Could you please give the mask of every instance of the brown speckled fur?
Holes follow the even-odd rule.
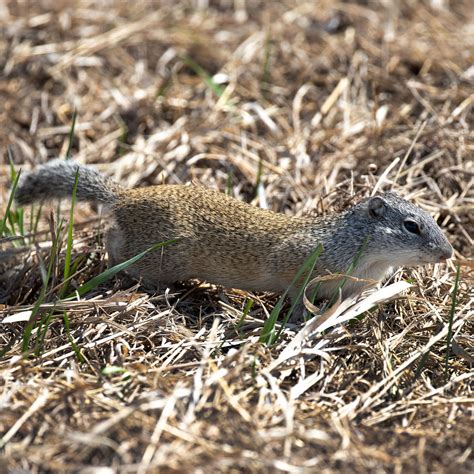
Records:
[[[324,250],[317,263],[314,276],[346,272],[362,247],[362,252],[353,276],[379,282],[399,266],[441,262],[452,255],[452,248],[435,221],[423,210],[393,193],[386,193],[364,200],[346,211],[326,217],[292,217],[255,207],[208,188],[197,186],[165,185],[127,190],[94,170],[71,161],[56,160],[21,178],[17,191],[16,200],[24,204],[42,198],[71,196],[75,173],[79,171],[77,199],[103,202],[110,213],[110,228],[107,234],[107,250],[112,264],[126,260],[162,241],[176,239],[175,243],[151,252],[127,269],[132,276],[140,277],[149,285],[162,288],[175,282],[196,278],[227,287],[281,293],[287,289],[297,271],[317,246],[321,243]],[[334,280],[323,284],[318,292],[320,297],[330,296],[339,282]],[[368,284],[349,282],[344,286],[343,297],[360,290]],[[416,222],[419,228],[417,235],[409,232],[403,224],[408,220]],[[289,295],[293,297],[299,292],[293,288]]]

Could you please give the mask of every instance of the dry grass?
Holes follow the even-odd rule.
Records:
[[[413,284],[404,298],[382,304],[361,317],[294,344],[297,327],[286,327],[280,340],[270,348],[258,342],[259,334],[276,297],[221,289],[205,285],[188,287],[173,294],[149,294],[139,287],[111,281],[78,302],[58,301],[65,251],[61,246],[40,314],[53,316],[41,347],[41,331],[34,331],[30,345],[38,356],[21,355],[25,322],[1,323],[0,342],[6,352],[0,362],[0,472],[94,472],[92,467],[105,466],[121,472],[474,472],[472,398],[474,182],[472,122],[474,43],[470,1],[398,1],[374,2],[218,0],[139,2],[88,0],[26,1],[0,2],[0,149],[11,145],[16,166],[26,169],[66,152],[73,110],[79,111],[72,150],[77,159],[92,164],[129,186],[196,181],[231,192],[240,199],[287,213],[332,212],[377,188],[394,188],[429,210],[444,228],[461,263],[460,287],[453,315],[453,350],[445,370],[448,323],[456,271],[454,264],[400,271],[393,281],[410,278]],[[52,217],[45,207],[34,241],[0,241],[0,318],[31,310],[40,295],[42,262],[50,262]],[[72,262],[78,262],[72,285],[79,285],[106,268],[100,221],[88,206],[77,207]],[[7,158],[0,166],[0,207],[5,211],[10,182]],[[62,318],[67,312],[71,336],[84,360],[73,351]],[[248,297],[256,302],[243,323],[239,323]],[[68,219],[68,207],[64,202],[62,215]]]

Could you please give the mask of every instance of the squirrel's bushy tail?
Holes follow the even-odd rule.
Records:
[[[21,176],[15,194],[16,202],[21,205],[29,204],[36,201],[72,197],[76,173],[79,173],[76,193],[77,201],[87,201],[105,203],[112,203],[117,197],[123,188],[118,184],[91,168],[80,164],[71,160],[55,159],[35,170]]]

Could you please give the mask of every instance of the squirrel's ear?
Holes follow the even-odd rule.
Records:
[[[374,217],[380,217],[384,215],[386,211],[387,208],[385,200],[381,197],[380,196],[376,196],[371,198],[370,198],[368,202],[368,210],[369,216]]]

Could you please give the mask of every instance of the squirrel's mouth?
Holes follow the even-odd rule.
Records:
[[[432,264],[437,264],[446,262],[450,257],[437,257],[439,258],[432,257],[434,258],[428,258],[420,259],[419,264],[423,265]]]
[[[431,257],[422,257],[418,256],[415,260],[415,258],[411,258],[411,259],[402,263],[401,262],[399,266],[412,267],[423,265],[436,264],[441,263],[446,260],[442,260],[441,258],[437,258],[433,256]]]

